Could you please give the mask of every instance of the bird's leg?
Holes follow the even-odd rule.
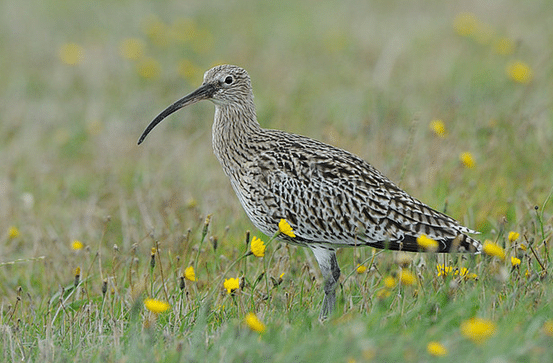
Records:
[[[309,247],[311,248],[316,258],[322,273],[324,280],[324,289],[325,295],[323,299],[321,310],[319,317],[320,321],[326,319],[332,312],[335,306],[336,298],[336,288],[340,275],[340,269],[337,262],[335,250],[330,248],[319,245],[310,245]]]

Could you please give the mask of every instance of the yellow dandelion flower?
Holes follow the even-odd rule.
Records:
[[[513,267],[517,267],[521,264],[521,260],[520,259],[513,256],[512,258],[511,256],[511,263]]]
[[[438,270],[438,276],[446,276],[450,274],[453,269],[454,268],[450,266],[446,266],[443,264],[439,265],[436,265],[436,269]]]
[[[384,299],[385,299],[391,295],[391,293],[389,289],[380,289],[382,290],[378,290],[375,295],[376,295],[377,299],[383,300]]]
[[[549,320],[545,322],[543,326],[543,332],[547,335],[551,337],[553,337],[553,320]]]
[[[447,355],[448,352],[446,348],[441,343],[434,341],[428,343],[427,348],[428,353],[434,356],[443,356]]]
[[[147,309],[152,312],[157,314],[160,313],[164,312],[171,308],[171,305],[166,302],[150,298],[148,298],[144,300],[144,304]]]
[[[474,342],[479,344],[482,343],[494,334],[496,330],[496,325],[491,321],[486,319],[478,318],[472,318],[463,322],[462,321],[460,328],[463,335]]]
[[[508,235],[508,239],[511,243],[518,239],[520,236],[520,234],[516,232],[512,231],[510,231]]]
[[[79,267],[78,266],[75,270],[75,276],[80,276],[81,272],[81,268]]]
[[[513,53],[515,49],[515,44],[511,39],[506,37],[502,37],[495,42],[494,46],[494,50],[497,54],[504,55],[509,55]]]
[[[178,74],[189,82],[195,82],[201,75],[201,68],[200,68],[187,59],[183,59],[178,63],[177,68]]]
[[[390,289],[394,287],[395,287],[397,282],[395,278],[391,276],[387,276],[383,281],[384,281],[384,285],[385,287]]]
[[[248,327],[252,330],[256,332],[262,333],[266,331],[266,326],[259,319],[254,313],[251,312],[246,315],[245,320],[246,323]]]
[[[362,273],[366,272],[367,268],[366,266],[362,265],[359,264],[358,266],[357,264],[356,271],[358,274],[362,274]]]
[[[423,234],[417,237],[417,243],[420,247],[426,251],[430,252],[434,252],[438,250],[438,242],[433,239],[426,236],[426,235]]]
[[[196,207],[197,207],[198,203],[196,199],[194,198],[190,198],[186,203],[186,207],[192,209]]]
[[[76,43],[65,43],[59,48],[58,55],[60,59],[64,64],[73,66],[82,63],[84,56],[84,48]]]
[[[507,75],[514,81],[519,83],[526,84],[530,82],[533,78],[533,74],[532,70],[529,65],[521,61],[513,61],[507,65],[506,70]]]
[[[468,273],[464,275],[463,275],[466,280],[478,280],[478,275],[475,273]]]
[[[440,264],[436,266],[436,267],[438,271],[438,276],[447,276],[452,273],[453,269],[451,266],[445,266],[444,264]]]
[[[174,38],[178,41],[183,42],[188,42],[196,37],[197,30],[197,26],[193,19],[186,18],[180,18],[175,21],[171,26],[171,33]]]
[[[284,272],[279,275],[279,279],[282,279],[285,274]]]
[[[288,236],[293,238],[296,237],[296,236],[293,231],[293,230],[287,221],[283,219],[281,219],[278,226],[279,228],[279,232],[284,234]]]
[[[464,36],[469,36],[473,35],[477,27],[479,22],[475,14],[467,12],[463,12],[456,15],[453,22],[453,26],[455,30],[459,35]]]
[[[224,283],[224,287],[227,291],[228,295],[232,293],[240,287],[240,282],[238,278],[231,278],[229,279],[225,279]]]
[[[263,257],[265,254],[265,250],[266,246],[262,240],[254,236],[252,239],[251,244],[251,250],[255,257]]]
[[[429,126],[432,131],[438,136],[444,138],[447,136],[447,131],[445,127],[445,125],[443,121],[439,119],[435,119],[430,122]]]
[[[144,53],[145,46],[144,42],[140,39],[136,38],[125,38],[120,43],[119,49],[121,57],[131,60],[137,60],[143,57]]]
[[[398,280],[400,284],[408,286],[411,285],[415,284],[417,282],[417,278],[414,274],[407,270],[401,270],[399,274],[398,275]]]
[[[17,227],[13,226],[10,226],[8,230],[8,237],[9,239],[13,239],[17,238],[20,234],[20,233]]]
[[[505,258],[505,253],[503,249],[503,248],[489,240],[484,241],[483,249],[484,253],[485,253],[490,256],[494,257],[498,257],[499,259],[504,260]]]
[[[527,246],[524,244],[520,244],[520,246],[518,246],[518,248],[524,251],[527,251]]]
[[[165,47],[169,45],[170,41],[170,36],[169,38],[171,32],[169,26],[163,22],[155,16],[151,16],[144,22],[144,31],[154,45],[161,47]]]
[[[474,280],[478,279],[478,275],[474,273],[469,273],[469,271],[467,268],[463,267],[460,270],[456,268],[455,275],[460,275],[460,276],[465,278],[465,280],[473,279]]]
[[[475,161],[472,154],[469,152],[464,152],[460,154],[460,160],[465,167],[471,169],[475,167]]]
[[[184,272],[184,276],[187,280],[192,281],[196,281],[196,277],[195,272],[193,266],[190,266],[186,268]]]
[[[158,61],[152,58],[143,58],[137,65],[137,71],[140,76],[146,79],[154,79],[160,76],[161,71],[161,67]]]
[[[474,279],[474,280],[478,279],[478,275],[474,273],[470,273],[468,269],[464,267],[458,268],[454,268],[451,266],[445,266],[444,264],[440,264],[436,266],[438,272],[438,276],[448,276],[450,275],[455,276],[459,276],[464,277],[465,280]]]
[[[152,247],[151,250],[151,256],[155,255],[157,251],[158,250],[154,247]]]
[[[84,244],[80,241],[78,240],[74,240],[71,245],[71,248],[76,251],[80,250],[84,248]]]

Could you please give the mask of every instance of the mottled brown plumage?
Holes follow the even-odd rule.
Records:
[[[481,243],[466,234],[476,233],[446,215],[429,207],[407,194],[367,162],[349,152],[304,136],[262,128],[257,121],[250,78],[245,70],[236,66],[220,65],[205,72],[203,86],[176,102],[158,115],[147,128],[139,140],[139,145],[151,130],[168,115],[181,108],[204,99],[210,99],[216,106],[212,134],[213,149],[250,220],[262,232],[270,236],[277,232],[280,219],[288,221],[296,234],[295,238],[281,236],[284,241],[309,247],[313,250],[325,279],[325,297],[320,317],[326,317],[333,309],[335,302],[335,289],[340,273],[335,254],[335,248],[351,246],[368,246],[407,251],[420,251],[416,238],[423,234],[439,242],[438,252],[481,252]]]

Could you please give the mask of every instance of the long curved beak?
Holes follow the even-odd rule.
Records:
[[[138,141],[138,145],[140,145],[153,128],[169,115],[184,107],[212,97],[215,90],[214,85],[210,84],[204,84],[193,92],[178,100],[168,107],[155,117],[151,123],[147,127],[142,134]]]

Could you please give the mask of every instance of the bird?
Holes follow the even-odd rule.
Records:
[[[255,227],[269,237],[279,232],[279,223],[283,218],[294,231],[289,235],[278,233],[280,241],[311,248],[322,274],[324,295],[319,318],[324,321],[333,311],[336,303],[336,290],[341,272],[336,257],[336,249],[344,247],[372,246],[376,248],[412,252],[427,252],[416,242],[422,235],[437,242],[436,253],[461,252],[477,254],[483,249],[481,242],[468,235],[479,233],[412,197],[365,160],[345,150],[308,137],[273,129],[262,128],[257,119],[250,76],[245,69],[232,65],[218,65],[205,72],[201,86],[194,91],[176,101],[156,116],[146,128],[138,140],[139,146],[155,126],[175,111],[203,100],[210,100],[215,106],[214,121],[212,125],[212,145],[214,153],[247,215]]]

